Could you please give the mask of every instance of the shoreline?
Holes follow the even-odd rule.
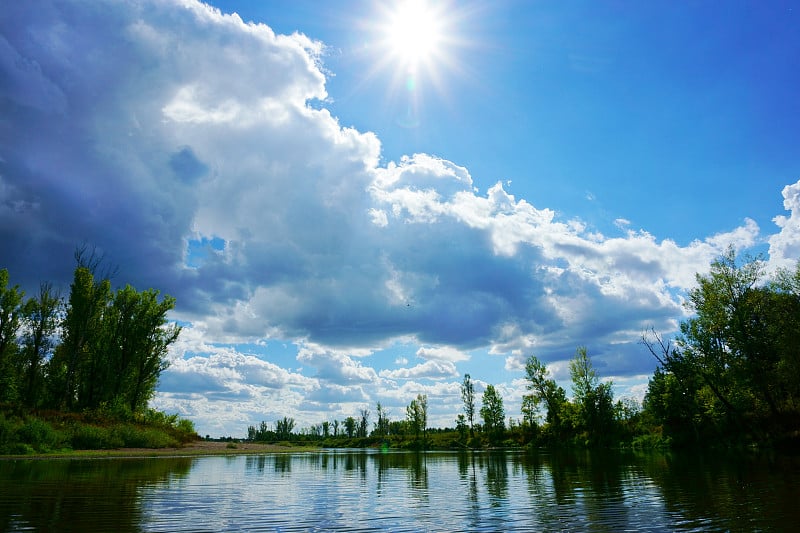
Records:
[[[49,453],[41,453],[22,455],[0,455],[0,460],[51,459],[132,458],[166,458],[237,455],[286,453],[316,451],[320,449],[315,447],[300,447],[271,444],[240,442],[235,443],[227,442],[198,440],[181,447],[155,448],[126,448],[64,451]]]

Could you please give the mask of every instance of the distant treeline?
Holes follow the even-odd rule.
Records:
[[[323,422],[294,433],[295,420],[284,416],[273,429],[265,422],[248,428],[247,439],[255,441],[301,441],[333,446],[387,445],[404,448],[470,448],[486,446],[528,447],[573,445],[599,447],[724,446],[792,446],[800,443],[800,261],[794,271],[781,270],[767,277],[763,260],[748,257],[738,262],[735,251],[731,249],[711,264],[709,275],[697,275],[697,287],[690,291],[686,306],[694,315],[680,324],[680,333],[669,341],[652,329],[642,335],[643,350],[649,351],[658,363],[642,404],[630,399],[614,400],[611,382],[601,382],[584,347],[579,347],[569,365],[572,384],[572,398],[550,377],[545,365],[532,354],[526,361],[527,394],[522,398],[522,419],[506,418],[502,398],[491,384],[485,388],[478,411],[472,378],[466,374],[460,387],[464,411],[455,418],[455,428],[427,429],[427,396],[419,395],[407,406],[405,416],[393,421],[380,402],[376,407],[376,421],[369,427],[370,410],[362,409],[358,417]]]
[[[167,324],[167,314],[174,306],[175,300],[168,296],[160,298],[157,290],[138,291],[129,286],[113,291],[108,277],[95,277],[103,259],[83,248],[75,253],[77,265],[66,301],[50,283],[41,283],[37,296],[26,299],[18,285],[11,286],[7,269],[0,270],[0,401],[3,405],[27,409],[46,409],[70,412],[83,412],[100,408],[126,414],[143,413],[154,393],[160,374],[167,366],[167,349],[179,336],[180,326]]]

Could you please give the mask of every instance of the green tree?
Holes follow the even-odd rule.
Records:
[[[159,292],[151,289],[139,292],[128,285],[112,294],[109,279],[97,281],[88,266],[78,266],[75,270],[65,317],[62,324],[63,338],[48,365],[48,374],[56,405],[68,408],[96,408],[104,404],[115,405],[134,413],[144,411],[155,390],[160,375],[167,367],[168,362],[166,358],[169,347],[178,337],[181,328],[174,324],[168,324],[167,313],[174,308],[175,300],[168,296],[159,299]]]
[[[292,418],[284,416],[283,418],[276,421],[276,435],[279,440],[292,440],[292,432],[295,426],[295,420]]]
[[[345,419],[343,424],[345,432],[348,438],[353,438],[356,432],[357,425],[356,418],[350,416]]]
[[[563,388],[557,385],[554,379],[548,377],[548,372],[544,364],[531,354],[526,361],[526,378],[528,382],[526,386],[527,390],[531,391],[530,400],[524,400],[529,411],[533,411],[543,404],[546,409],[546,421],[548,431],[553,438],[564,438],[568,423],[563,413],[567,404],[566,394]]]
[[[71,286],[65,318],[62,325],[62,343],[57,347],[48,370],[54,390],[54,399],[58,407],[68,408],[93,406],[92,395],[97,384],[93,381],[99,378],[100,362],[93,352],[98,347],[103,313],[110,298],[110,280],[96,282],[92,272],[87,266],[78,266],[75,270]]]
[[[44,388],[45,384],[44,363],[51,356],[56,344],[56,334],[60,319],[60,314],[62,303],[60,296],[52,287],[51,283],[41,283],[38,297],[29,299],[25,304],[23,321],[24,325],[23,346],[20,362],[20,381],[19,385],[21,400],[30,407],[36,407],[44,401]]]
[[[0,269],[0,401],[16,400],[17,390],[17,379],[14,362],[18,348],[17,341],[17,336],[20,325],[20,320],[23,314],[23,304],[24,292],[20,290],[18,284],[9,288],[9,272],[5,269]]]
[[[463,443],[467,440],[469,429],[467,424],[466,419],[464,414],[458,413],[456,420],[456,428],[459,435],[459,441]]]
[[[360,418],[357,430],[357,436],[362,438],[367,437],[368,433],[368,424],[370,413],[367,408],[362,408],[360,411]]]
[[[422,432],[424,442],[427,435],[427,396],[422,394],[418,394],[416,399],[412,400],[406,410],[408,423],[418,442],[419,440],[419,436]]]
[[[115,323],[106,324],[105,329],[111,339],[107,344],[107,365],[114,373],[115,378],[110,381],[114,383],[112,394],[108,399],[121,398],[133,413],[144,409],[154,393],[160,375],[168,366],[167,356],[169,347],[179,336],[181,328],[175,324],[168,324],[167,313],[174,308],[175,298],[166,296],[159,302],[159,292],[155,290],[137,292],[131,286],[127,286],[116,293],[112,307],[117,311],[110,314],[118,319]]]
[[[382,406],[380,402],[377,402],[376,409],[377,418],[377,422],[375,422],[375,426],[374,431],[377,436],[387,436],[389,433],[389,416],[386,408]]]
[[[589,443],[594,444],[609,444],[613,435],[614,423],[614,409],[611,383],[601,383],[588,357],[586,347],[579,347],[569,365],[573,388],[573,393],[579,419],[578,428],[583,430]]]
[[[650,382],[645,411],[668,431],[685,440],[692,436],[680,432],[678,419],[694,421],[683,426],[692,430],[698,440],[770,441],[788,437],[800,429],[800,301],[800,262],[794,271],[784,270],[768,279],[762,259],[747,257],[740,261],[731,247],[725,254],[713,262],[708,274],[697,275],[697,286],[689,292],[688,307],[695,315],[681,323],[681,333],[673,350],[654,333],[649,336],[657,341],[644,342],[659,362],[662,371]]]
[[[491,443],[495,443],[501,440],[505,431],[505,414],[502,397],[496,390],[494,386],[490,384],[486,388],[482,397],[482,406],[480,410],[480,414],[483,420],[483,428]]]
[[[472,382],[470,374],[466,373],[464,376],[461,386],[461,395],[464,406],[464,410],[468,424],[469,422],[470,436],[474,436],[474,423],[475,407],[474,386]]]

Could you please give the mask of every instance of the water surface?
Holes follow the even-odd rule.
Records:
[[[543,453],[418,453],[342,450],[305,453],[216,457],[109,459],[0,460],[0,531],[282,531],[792,531],[800,524],[800,459],[781,456],[704,456],[695,454]]]

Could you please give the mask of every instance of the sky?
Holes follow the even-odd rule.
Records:
[[[117,271],[113,284],[158,289],[178,301],[170,318],[183,326],[151,405],[192,420],[201,436],[246,436],[247,426],[291,416],[300,428],[353,416],[380,403],[398,420],[416,394],[427,394],[430,425],[451,428],[461,410],[460,382],[467,372],[479,392],[492,383],[503,396],[507,416],[519,419],[526,357],[536,355],[569,393],[568,360],[584,345],[600,378],[613,381],[615,396],[641,399],[656,362],[638,341],[649,327],[670,338],[690,312],[683,303],[696,278],[731,245],[740,253],[762,254],[769,269],[794,266],[800,252],[800,19],[794,2],[580,2],[449,0],[421,2],[354,1],[137,0],[41,0],[4,5],[0,19],[0,266],[31,296],[45,280],[67,292],[74,267],[73,253],[82,243],[96,248]]]

